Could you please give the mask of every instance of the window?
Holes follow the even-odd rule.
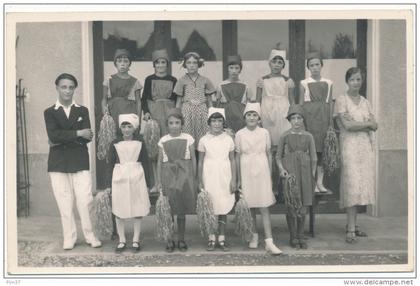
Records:
[[[174,59],[181,59],[185,53],[193,51],[198,53],[207,61],[222,61],[222,30],[221,21],[172,21],[172,54]]]
[[[179,63],[185,53],[193,51],[198,53],[205,61],[204,67],[200,68],[199,73],[204,76],[208,77],[213,84],[216,85],[222,81],[223,71],[222,61],[223,57],[222,48],[222,21],[172,21],[171,25],[172,41],[172,53],[173,57],[172,70],[172,75],[178,78],[184,75],[185,71]]]
[[[305,27],[306,37],[305,41],[306,55],[315,52],[319,53],[323,59],[345,59],[356,58],[357,36],[357,22],[354,20],[308,20]]]
[[[153,21],[126,21],[122,22],[116,21],[108,21],[103,23],[104,58],[104,61],[113,61],[114,53],[117,48],[125,48],[132,54],[134,61],[151,61],[151,55],[153,51],[154,41],[154,25]]]
[[[241,55],[243,63],[243,69],[240,76],[241,80],[248,84],[255,94],[256,90],[256,83],[259,78],[270,73],[268,62],[269,55],[272,49],[278,49],[286,51],[286,64],[282,73],[288,76],[289,72],[288,49],[289,49],[289,27],[288,20],[245,20],[243,21],[238,21],[238,53]]]
[[[238,21],[238,51],[243,60],[263,60],[267,59],[271,50],[275,48],[286,51],[286,56],[288,59],[289,37],[289,26],[287,20],[248,20],[244,21]]]

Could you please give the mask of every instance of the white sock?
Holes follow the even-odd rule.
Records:
[[[265,241],[266,244],[273,244],[273,239],[271,238],[266,238]]]
[[[141,223],[141,219],[136,219],[135,217],[133,225],[134,231],[133,238],[133,242],[139,242],[140,240]]]
[[[219,243],[221,241],[225,241],[225,236],[223,235],[219,235],[218,238]]]
[[[116,219],[116,224],[117,230],[119,237],[119,242],[123,242],[124,243],[126,242],[125,231],[125,223],[123,219],[117,218]]]
[[[215,241],[216,239],[215,234],[210,234],[208,239],[210,240],[208,241],[212,240],[210,241]]]

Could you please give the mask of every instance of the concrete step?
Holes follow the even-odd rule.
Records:
[[[362,229],[368,233],[369,237],[361,238],[357,244],[351,244],[345,243],[345,234],[346,216],[342,214],[322,214],[317,216],[315,232],[315,238],[308,236],[308,250],[300,250],[301,253],[363,253],[370,252],[383,253],[387,252],[402,253],[407,252],[407,219],[402,217],[384,218],[377,218],[364,215],[359,215],[358,223]],[[58,217],[37,217],[19,218],[17,228],[18,242],[48,242],[49,246],[45,252],[69,255],[76,254],[89,254],[106,253],[113,254],[117,241],[111,241],[110,237],[101,237],[104,246],[95,250],[84,243],[80,227],[80,222],[78,222],[78,241],[76,247],[70,251],[63,251],[62,246],[62,236],[61,223]],[[141,236],[142,250],[139,255],[152,255],[165,253],[165,243],[157,241],[155,237],[155,216],[147,216],[142,221],[142,229]],[[207,240],[201,236],[195,215],[191,215],[187,217],[186,233],[185,237],[191,254],[209,254],[206,250]],[[288,246],[289,235],[284,215],[271,215],[274,242],[286,252],[296,252]],[[232,247],[230,253],[246,253],[250,252],[246,244],[234,232],[233,216],[228,216],[228,223],[226,229],[226,238]],[[260,216],[257,217],[260,236],[260,249],[254,253],[263,254],[264,238]],[[128,220],[126,231],[127,242],[130,243],[132,232],[131,224]]]

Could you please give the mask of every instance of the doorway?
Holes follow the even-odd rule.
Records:
[[[309,53],[318,52],[324,58],[323,77],[331,79],[334,83],[333,96],[338,96],[346,91],[344,76],[345,72],[349,67],[358,66],[366,70],[367,36],[367,20],[230,20],[198,21],[119,21],[93,22],[94,67],[95,93],[95,124],[98,131],[102,113],[100,103],[102,99],[102,84],[105,78],[114,73],[113,58],[115,49],[124,47],[130,51],[134,58],[130,73],[141,81],[154,72],[151,56],[153,50],[165,48],[169,52],[172,63],[170,67],[171,74],[178,79],[184,72],[179,62],[186,51],[196,51],[206,60],[204,68],[199,71],[216,85],[228,76],[225,64],[228,55],[240,54],[243,62],[242,80],[255,90],[257,79],[269,73],[267,60],[271,49],[276,48],[286,52],[286,66],[283,73],[292,78],[297,86],[301,80],[308,76],[305,59]],[[317,212],[326,213],[343,212],[338,208],[339,192],[339,170],[336,173],[325,178],[325,185],[334,192],[318,206]],[[104,162],[96,160],[97,187],[101,189],[110,185]],[[361,92],[365,95],[366,88],[364,85]],[[298,88],[296,88],[296,99],[298,94]]]

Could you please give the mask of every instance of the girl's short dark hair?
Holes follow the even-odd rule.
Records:
[[[283,64],[283,68],[284,68],[286,63],[285,62],[284,58],[282,56],[278,55],[277,55],[271,59],[271,61],[277,58],[281,60]]]
[[[259,119],[260,121],[261,119],[261,118],[259,114],[258,114],[259,113],[253,110],[249,110],[251,111],[247,111],[244,115],[243,113],[243,117],[245,120],[246,115],[249,113],[253,112],[257,114]]]
[[[60,81],[64,79],[71,80],[74,84],[76,88],[78,85],[77,79],[72,75],[67,73],[63,73],[61,74],[57,77],[55,81],[55,85],[58,86]]]
[[[234,65],[238,65],[238,67],[239,65],[241,72],[243,67],[241,62],[231,62],[226,66],[228,67]]]
[[[166,122],[166,126],[168,126],[168,122],[170,117],[173,117],[177,119],[181,120],[181,124],[183,127],[184,123],[184,118],[182,114],[174,113],[175,114],[171,114],[167,117]]]
[[[117,57],[114,59],[114,66],[116,66],[116,63],[119,58],[127,58],[129,61],[129,67],[131,66],[132,62],[131,56],[126,55],[122,55]]]
[[[357,67],[353,67],[348,69],[345,75],[345,78],[346,84],[352,75],[353,76],[355,74],[360,73],[363,81],[365,81],[365,75],[361,68]]]
[[[164,58],[160,58],[156,59],[153,63],[153,67],[155,67],[157,62],[159,59],[163,59]],[[167,65],[168,68],[169,66],[169,64],[168,60],[164,59]]]
[[[208,118],[207,123],[209,126],[212,119],[217,119],[222,118],[223,120],[223,125],[225,128],[225,119],[221,113],[217,112],[214,113]]]
[[[121,127],[122,126],[129,125],[133,126],[132,123],[128,122],[129,121],[125,121],[121,123],[120,126]]]
[[[322,67],[323,65],[323,61],[321,57],[317,56],[312,56],[311,58],[310,56],[307,60],[306,65],[309,70],[309,62],[314,59],[319,59]]]
[[[198,53],[194,52],[189,52],[184,55],[183,60],[182,67],[185,68],[186,68],[186,62],[189,58],[193,57],[192,58],[196,59],[198,63],[198,67],[201,68],[204,64],[204,59],[200,57],[200,55]]]

